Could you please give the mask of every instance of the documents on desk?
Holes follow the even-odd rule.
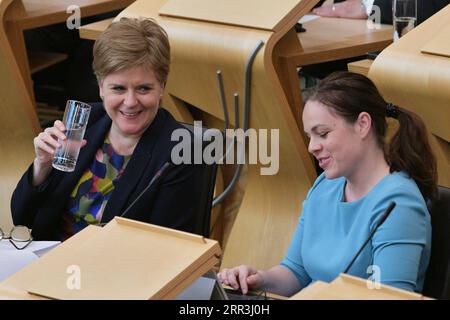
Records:
[[[33,299],[40,297],[57,299],[175,299],[179,294],[218,263],[221,251],[218,241],[206,239],[201,236],[123,218],[117,217],[103,227],[89,226],[73,236],[45,255],[0,284],[0,296],[7,296],[9,291],[23,299]]]
[[[320,18],[320,16],[312,14],[308,14],[303,16],[302,16],[300,20],[299,19],[298,23],[307,23],[307,22],[315,20]]]
[[[25,267],[56,246],[61,242],[58,241],[34,241],[26,248],[22,250],[18,250],[7,240],[5,239],[0,241],[0,282]]]

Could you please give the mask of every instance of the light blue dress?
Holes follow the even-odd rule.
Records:
[[[304,287],[317,280],[330,282],[343,272],[365,241],[387,207],[390,201],[395,201],[397,205],[386,220],[378,229],[347,274],[365,278],[378,279],[384,284],[407,290],[421,292],[423,285],[425,273],[429,263],[431,242],[431,226],[429,213],[424,200],[415,182],[405,172],[397,172],[386,176],[364,197],[352,202],[343,202],[343,195],[346,178],[326,179],[324,173],[318,177],[303,203],[302,213],[288,251],[281,264],[291,270]]]

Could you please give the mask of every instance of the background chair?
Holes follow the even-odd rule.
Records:
[[[429,202],[428,207],[431,215],[432,233],[432,239],[431,258],[424,285],[423,295],[439,299],[450,299],[450,188],[443,187],[439,187],[439,195],[436,200]]]
[[[201,201],[200,208],[202,208],[202,212],[199,212],[198,216],[201,217],[196,228],[204,237],[210,237],[210,228],[212,205],[214,194],[215,185],[217,170],[217,163],[212,163],[214,164],[206,165],[206,170],[203,170],[203,175],[204,187],[201,191]],[[202,136],[196,136],[197,132],[194,130],[194,126],[192,124],[180,123],[184,126],[192,133],[195,139],[199,139],[203,141],[202,137],[207,128],[202,128]],[[208,141],[202,143],[203,149],[210,143]]]

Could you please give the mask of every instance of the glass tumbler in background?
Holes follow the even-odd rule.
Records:
[[[68,100],[66,106],[63,121],[66,128],[65,134],[67,139],[58,141],[62,146],[56,150],[52,166],[56,169],[67,172],[71,172],[74,171],[84,135],[90,112],[91,106],[85,103],[73,100]]]
[[[417,0],[393,0],[393,14],[394,36],[394,41],[396,41],[410,31],[416,26],[417,20]]]

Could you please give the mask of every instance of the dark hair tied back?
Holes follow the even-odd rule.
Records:
[[[428,135],[425,125],[419,116],[408,110],[386,102],[372,81],[363,75],[349,72],[335,72],[320,81],[311,91],[310,100],[319,102],[331,109],[350,123],[354,123],[361,112],[366,112],[371,115],[373,130],[379,145],[385,152],[386,159],[392,171],[405,171],[414,179],[425,198],[433,199],[437,193],[437,177],[436,160],[428,140]],[[398,129],[389,142],[387,149],[385,145],[385,138],[387,127],[386,117],[396,118],[398,122]]]

